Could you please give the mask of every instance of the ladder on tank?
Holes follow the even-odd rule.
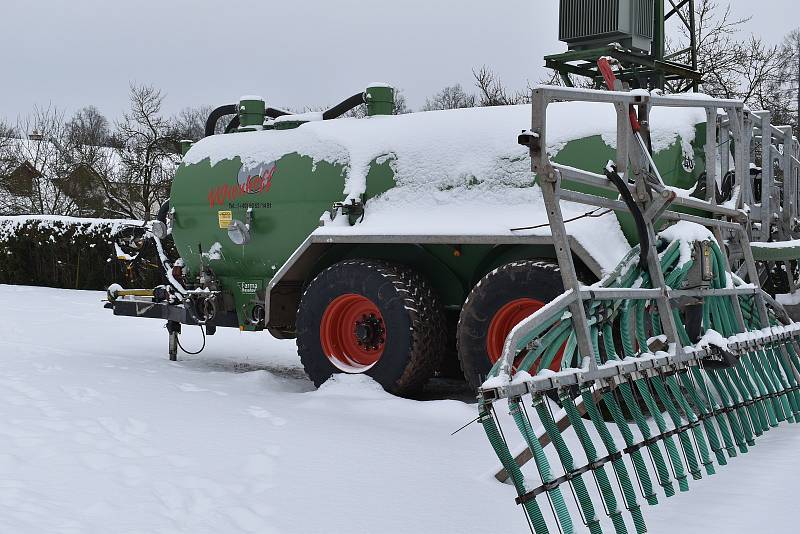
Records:
[[[479,420],[503,467],[496,478],[513,482],[532,532],[574,532],[583,524],[591,532],[627,532],[631,521],[636,533],[646,532],[640,499],[654,506],[662,492],[667,497],[689,489],[689,479],[700,479],[755,444],[755,438],[782,422],[800,422],[800,327],[759,284],[759,268],[750,242],[794,238],[799,198],[797,144],[786,129],[770,126],[768,114],[752,114],[740,101],[539,86],[533,90],[533,127],[519,139],[530,147],[533,169],[542,190],[565,290],[561,296],[520,323],[506,338],[502,356],[478,393]],[[706,199],[681,196],[663,183],[641,137],[653,106],[703,108],[707,118],[706,163]],[[601,175],[551,162],[547,154],[547,105],[554,101],[602,102],[615,107],[617,120],[616,158]],[[560,204],[562,199],[630,214],[636,219],[640,242],[612,273],[590,287],[582,286],[577,278]],[[563,179],[619,194],[618,200],[561,188]],[[514,456],[501,426],[516,426],[527,448]],[[751,145],[761,143],[762,164],[751,172]],[[727,173],[729,197],[717,203],[717,191]],[[563,358],[561,372],[547,370],[556,356]],[[670,230],[657,234],[656,223],[675,223]],[[523,473],[524,464],[532,458],[535,470]],[[778,169],[771,163],[780,155]]]

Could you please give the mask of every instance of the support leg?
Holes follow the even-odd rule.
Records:
[[[169,357],[170,361],[177,361],[178,341],[178,336],[181,331],[181,323],[174,321],[167,321],[167,328],[169,335]]]

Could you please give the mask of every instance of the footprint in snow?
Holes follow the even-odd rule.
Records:
[[[246,410],[249,414],[257,418],[267,418],[271,417],[271,413],[264,409],[258,406],[251,406]]]
[[[270,412],[263,408],[258,406],[251,406],[245,411],[254,417],[259,418],[265,418],[269,419],[272,424],[276,426],[282,426],[286,424],[286,420],[282,418],[277,416],[273,416]]]
[[[176,385],[179,389],[185,392],[210,392],[220,396],[226,396],[229,394],[225,392],[212,390],[200,387],[196,385],[189,383],[184,383]]]
[[[93,389],[88,387],[68,386],[62,386],[61,389],[74,401],[85,403],[90,402],[101,397],[100,393]]]

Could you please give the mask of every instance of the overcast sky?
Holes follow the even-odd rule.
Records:
[[[0,52],[2,71],[0,78],[0,118],[13,120],[36,105],[54,104],[69,113],[92,103],[112,119],[126,108],[129,82],[153,84],[166,92],[165,111],[173,113],[187,106],[228,104],[244,94],[261,94],[270,105],[298,108],[333,104],[362,89],[370,81],[385,81],[403,89],[411,108],[421,107],[427,96],[452,83],[472,86],[471,70],[484,64],[496,71],[510,88],[520,88],[543,77],[542,56],[566,49],[557,39],[558,0],[129,0],[0,0]],[[753,17],[745,29],[775,43],[800,22],[796,0],[731,0],[736,15]]]

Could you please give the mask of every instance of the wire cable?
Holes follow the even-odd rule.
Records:
[[[202,344],[199,350],[192,352],[188,351],[181,345],[180,340],[178,335],[176,339],[178,347],[185,353],[188,355],[197,355],[201,353],[204,349],[206,345],[206,335],[205,330],[202,325],[198,325],[200,328],[202,335]]]
[[[584,218],[598,218],[602,216],[612,212],[614,210],[608,209],[601,211],[603,212],[597,213],[602,208],[598,208],[577,216],[564,220],[564,224],[571,222]],[[514,228],[510,229],[511,232],[516,231],[529,230],[551,226],[549,223],[544,223],[542,224],[533,226]]]

